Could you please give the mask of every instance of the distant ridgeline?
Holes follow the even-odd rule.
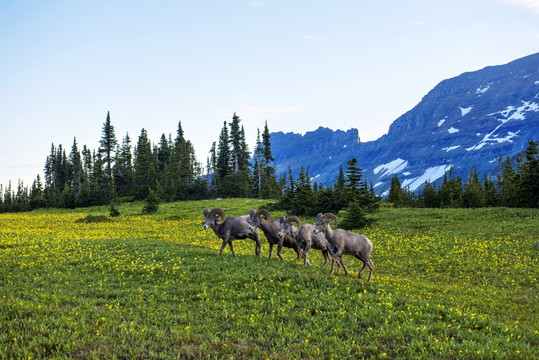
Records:
[[[467,178],[474,167],[481,178],[486,174],[495,178],[500,171],[498,158],[509,156],[515,167],[517,154],[525,152],[529,140],[537,141],[539,137],[539,53],[499,66],[490,66],[478,71],[465,73],[454,78],[443,81],[427,94],[418,105],[394,121],[387,134],[372,142],[360,142],[358,130],[336,131],[321,127],[304,135],[276,132],[271,134],[272,148],[275,160],[277,174],[286,173],[291,166],[293,174],[297,174],[302,166],[309,169],[309,174],[313,180],[326,186],[332,185],[340,167],[353,157],[357,159],[367,181],[372,182],[376,193],[388,195],[392,177],[397,176],[403,187],[413,191],[422,189],[427,181],[440,184],[449,168],[454,167],[453,175]]]

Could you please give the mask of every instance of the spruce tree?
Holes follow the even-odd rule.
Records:
[[[148,195],[149,188],[155,188],[157,181],[156,161],[149,138],[145,129],[142,129],[136,146],[134,152],[134,175],[135,185],[137,189],[137,199],[145,199]]]
[[[271,147],[270,134],[266,119],[264,130],[262,136],[263,161],[262,166],[262,170],[263,174],[262,179],[262,192],[261,196],[264,198],[276,198],[279,194],[279,189],[277,184],[277,180],[275,175],[276,171],[272,164],[275,160],[272,154]]]
[[[80,194],[82,190],[83,176],[83,167],[81,155],[77,145],[76,138],[74,138],[73,144],[71,150],[68,161],[68,181],[72,189],[74,197],[77,198]]]
[[[518,195],[517,191],[518,183],[518,175],[515,171],[511,164],[510,158],[506,156],[505,164],[503,163],[501,155],[498,160],[499,162],[500,172],[498,175],[498,180],[497,184],[500,198],[500,206],[513,207],[518,206]]]
[[[230,152],[228,129],[226,122],[224,122],[220,135],[217,149],[216,170],[216,174],[220,180],[224,180],[229,173],[231,168],[231,150]]]
[[[356,158],[352,158],[351,160],[347,161],[346,174],[346,186],[348,194],[350,201],[358,201],[361,195],[360,191],[362,175],[362,170],[359,166]]]
[[[388,201],[394,204],[395,207],[401,207],[403,204],[403,192],[402,190],[400,181],[397,176],[393,176],[387,200]]]
[[[113,186],[112,166],[113,160],[113,153],[116,149],[117,144],[117,140],[115,134],[114,127],[111,122],[110,116],[110,112],[107,112],[107,116],[104,125],[103,123],[102,134],[100,141],[100,145],[99,152],[102,156],[105,168],[103,172],[103,178],[104,176],[103,184],[109,193],[109,198],[112,192]]]
[[[478,177],[477,170],[473,167],[468,181],[465,186],[464,197],[464,206],[471,208],[477,208],[485,206],[485,192],[482,184]]]
[[[519,204],[524,207],[539,207],[539,161],[537,143],[531,140],[530,140],[524,155],[524,160],[521,165],[519,171],[519,180],[518,188]]]
[[[128,196],[134,196],[133,191],[133,158],[131,140],[127,132],[125,136],[122,140],[121,146],[117,149],[114,169],[115,186],[117,194],[121,197]]]

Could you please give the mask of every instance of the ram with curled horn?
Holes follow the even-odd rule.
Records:
[[[317,215],[317,223],[314,232],[317,234],[323,234],[331,246],[333,259],[336,259],[345,255],[350,255],[354,256],[363,262],[363,267],[360,269],[358,277],[361,278],[366,266],[371,270],[368,278],[367,283],[371,282],[374,266],[370,258],[373,248],[372,242],[365,236],[338,228],[334,230],[329,225],[330,220],[334,220],[337,225],[338,223],[338,219],[336,215],[332,213],[320,214]],[[345,272],[347,276],[349,275],[348,270],[344,267]],[[333,273],[333,267],[331,272]]]
[[[249,228],[249,223],[250,215],[235,217],[226,216],[225,211],[219,208],[215,208],[211,210],[205,208],[204,212],[205,220],[203,224],[204,229],[212,229],[218,238],[222,239],[219,256],[221,256],[226,245],[228,244],[233,255],[236,256],[232,243],[233,240],[250,238],[255,241],[255,254],[260,257],[261,249],[261,244],[258,232],[258,230],[252,232]],[[251,209],[250,214],[254,214],[255,210]]]
[[[293,238],[298,246],[303,252],[304,266],[311,265],[308,256],[310,248],[321,250],[325,260],[322,266],[323,267],[327,266],[330,262],[330,246],[328,242],[322,234],[314,234],[314,226],[310,224],[302,224],[301,220],[296,216],[292,216],[285,219],[284,216],[280,218],[280,236],[285,236],[287,235]],[[297,227],[295,230],[291,223],[296,223]],[[340,261],[337,262],[339,269],[340,267]]]
[[[271,260],[272,254],[273,246],[277,244],[277,255],[282,261],[281,251],[283,247],[290,248],[296,252],[297,256],[294,262],[297,262],[302,256],[302,252],[292,237],[288,235],[282,236],[279,235],[280,229],[280,219],[271,220],[271,215],[267,209],[261,209],[253,213],[251,211],[250,222],[250,227],[251,231],[258,229],[262,230],[266,237],[270,246],[269,251],[269,257]],[[284,215],[280,217],[284,219]]]

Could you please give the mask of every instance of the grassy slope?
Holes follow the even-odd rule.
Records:
[[[216,257],[220,243],[211,231],[204,232],[201,226],[203,209],[219,206],[232,215],[239,215],[264,203],[256,200],[236,199],[163,204],[157,215],[140,217],[141,203],[120,206],[122,217],[110,223],[82,224],[74,222],[87,214],[107,214],[107,207],[66,211],[40,211],[30,214],[0,215],[0,326],[7,330],[0,334],[0,357],[111,357],[172,358],[176,357],[323,358],[534,358],[539,344],[537,294],[539,211],[520,209],[437,210],[427,209],[384,209],[376,215],[378,222],[363,231],[374,243],[373,261],[376,267],[372,285],[366,285],[355,276],[361,264],[356,259],[344,258],[353,277],[330,276],[327,269],[321,269],[322,258],[317,251],[311,255],[312,268],[292,263],[295,254],[289,249],[283,250],[286,261],[267,259],[268,247],[264,241],[263,258],[256,258],[252,241],[235,241],[236,259],[226,249],[222,258]]]

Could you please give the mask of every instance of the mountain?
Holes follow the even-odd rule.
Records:
[[[320,184],[332,185],[341,165],[346,169],[346,162],[353,157],[357,158],[367,181],[372,182],[378,194],[387,193],[392,176],[398,176],[402,186],[414,190],[420,189],[427,179],[432,182],[440,181],[452,165],[455,174],[467,180],[469,171],[475,166],[481,179],[486,173],[493,177],[498,173],[498,159],[500,155],[515,158],[518,153],[523,153],[528,145],[528,140],[539,141],[539,53],[498,66],[490,66],[477,71],[464,73],[456,77],[442,81],[425,96],[418,105],[395,120],[391,125],[387,134],[374,141],[361,143],[358,130],[353,128],[345,132],[321,127],[305,134],[275,132],[271,134],[272,150],[275,159],[277,175],[287,172],[289,165],[296,176],[301,166],[308,168],[311,178]]]

